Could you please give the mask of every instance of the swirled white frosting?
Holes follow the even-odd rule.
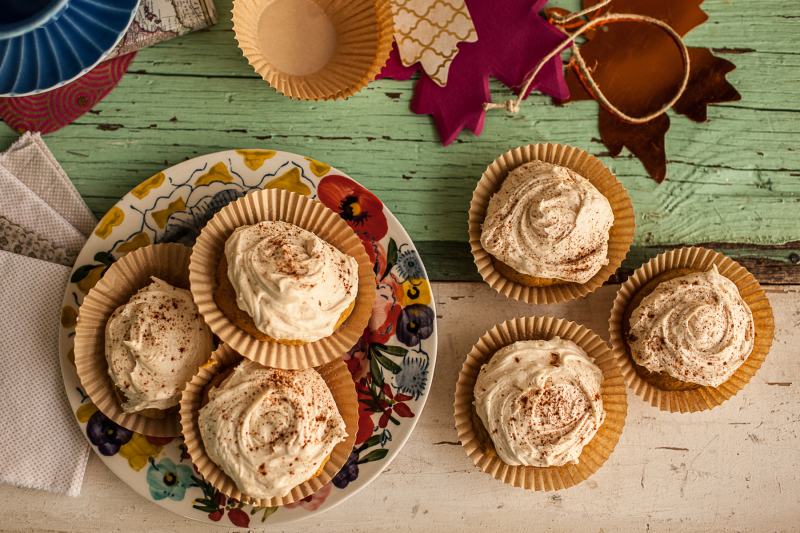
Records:
[[[228,262],[228,275],[236,293],[238,306],[252,317],[258,329],[273,339],[311,342],[332,335],[341,316],[355,299],[358,289],[358,266],[355,259],[343,253],[311,232],[289,223],[266,221],[254,225],[237,228],[226,242],[225,251]]]
[[[142,289],[126,304],[116,309],[107,323],[105,338],[105,353],[109,368],[108,373],[114,383],[123,393],[127,401],[121,406],[125,412],[133,412],[151,408],[164,409],[178,405],[181,391],[203,363],[208,360],[213,350],[212,334],[201,317],[189,291],[174,287],[153,276],[153,283]]]
[[[681,381],[716,387],[728,380],[751,354],[754,344],[755,331],[752,313],[733,282],[720,274],[715,266],[707,272],[689,274],[660,283],[652,293],[645,297],[631,315],[628,342],[635,362],[653,372],[664,372]]]
[[[199,411],[199,429],[208,455],[234,481],[241,492],[252,497],[262,498],[283,497],[293,488],[311,478],[336,445],[347,437],[345,425],[326,383],[316,370],[285,370],[264,367],[246,359],[236,367],[231,375],[217,388],[209,392],[209,403]]]
[[[609,201],[585,178],[566,168],[534,160],[511,171],[496,194],[490,199],[482,232],[481,243],[486,251],[518,272],[532,276],[581,283],[588,282],[607,262],[609,231],[615,219]]]
[[[591,440],[605,419],[601,391],[602,373],[582,349],[573,342],[555,337],[551,340],[519,341],[501,349],[481,368],[474,390],[476,411],[490,436],[500,459],[511,466],[561,466],[567,463],[577,463],[583,447]]]

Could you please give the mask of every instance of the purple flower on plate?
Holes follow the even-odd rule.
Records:
[[[398,319],[397,324],[396,335],[399,341],[410,347],[417,346],[421,341],[430,337],[433,331],[435,315],[432,309],[426,305],[418,304],[413,304],[404,308]]]
[[[359,467],[358,463],[359,457],[359,453],[354,451],[351,454],[343,467],[332,480],[334,486],[340,489],[346,488],[350,482],[354,481],[358,478],[359,472]]]
[[[86,430],[87,435],[91,443],[95,446],[102,455],[108,456],[112,456],[118,453],[121,446],[130,441],[133,435],[133,432],[116,424],[98,410],[90,418],[87,423]]]

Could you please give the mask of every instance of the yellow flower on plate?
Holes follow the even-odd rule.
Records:
[[[166,225],[167,221],[172,214],[177,211],[182,211],[186,209],[186,205],[184,200],[182,197],[168,204],[168,208],[153,212],[152,217],[158,226],[163,229]]]
[[[268,159],[270,159],[276,155],[277,151],[265,150],[236,150],[236,153],[242,156],[246,166],[252,170],[258,170],[264,163]]]
[[[403,308],[413,304],[429,305],[432,299],[432,292],[429,284],[426,279],[418,278],[410,278],[398,286],[397,296],[398,302]]]
[[[78,408],[76,412],[77,419],[81,423],[87,423],[91,416],[98,411],[98,407],[93,403],[89,403]]]
[[[134,196],[140,200],[145,198],[152,190],[161,186],[165,180],[165,174],[162,172],[148,179],[136,187],[131,191]]]
[[[136,471],[140,471],[143,467],[147,465],[150,458],[156,458],[160,453],[163,447],[149,443],[145,436],[138,433],[134,433],[130,441],[120,447],[119,455],[127,459],[130,467]]]
[[[291,191],[306,196],[310,194],[311,190],[306,184],[301,181],[301,174],[299,169],[296,166],[279,177],[274,179],[265,185],[264,189],[277,189]]]
[[[115,206],[103,217],[94,234],[103,239],[105,239],[112,234],[113,228],[122,224],[125,216],[124,212],[119,207]]]
[[[313,173],[318,177],[322,177],[327,174],[331,170],[331,166],[309,158],[304,158],[310,162],[310,167]]]
[[[211,167],[209,171],[198,178],[195,183],[195,186],[207,185],[214,182],[230,183],[234,179],[228,170],[227,166],[224,163],[220,162]]]
[[[124,253],[128,253],[151,244],[150,236],[145,232],[141,232],[133,237],[129,241],[118,246],[115,251],[120,254]]]

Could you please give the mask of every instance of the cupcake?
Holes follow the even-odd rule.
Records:
[[[722,255],[702,248],[691,248],[663,254],[640,269],[623,286],[618,294],[610,322],[614,352],[620,360],[626,380],[635,392],[663,410],[686,412],[712,408],[740,390],[760,366],[772,340],[773,325],[771,309],[765,295],[756,281],[744,268]]]
[[[373,266],[360,239],[344,219],[320,203],[290,191],[269,189],[250,194],[224,207],[203,229],[194,246],[190,266],[191,291],[200,312],[213,333],[239,353],[251,360],[275,368],[298,369],[316,367],[340,357],[357,343],[369,321],[374,303],[376,287]]]
[[[189,292],[188,267],[192,250],[179,244],[158,244],[141,248],[118,259],[86,296],[81,305],[75,332],[75,363],[82,386],[93,403],[112,421],[132,431],[154,437],[175,437],[180,435],[178,404],[185,385],[208,359],[214,348],[213,335],[204,322]]]
[[[606,418],[601,392],[603,377],[602,372],[579,346],[556,336],[550,340],[518,341],[497,351],[481,369],[474,387],[474,406],[481,423],[474,428],[485,445],[487,455],[495,454],[507,465],[541,467],[562,466],[568,463],[576,464],[584,446],[590,442]]]
[[[497,479],[514,486],[537,490],[557,490],[577,484],[592,475],[612,453],[624,426],[627,404],[624,382],[612,354],[602,340],[590,331],[572,322],[546,317],[530,317],[506,321],[486,333],[472,349],[460,373],[456,391],[455,418],[460,440],[466,452],[477,466]]]
[[[236,0],[232,12],[233,30],[240,49],[258,74],[281,94],[300,100],[336,100],[346,98],[360,91],[376,78],[387,61],[392,49],[394,26],[391,1],[387,0],[350,0],[346,2],[334,2],[323,0],[290,1],[256,0]]]
[[[269,368],[241,357],[224,344],[214,355],[211,364],[201,369],[188,386],[181,402],[181,421],[188,452],[198,470],[207,481],[229,497],[263,506],[283,505],[306,497],[326,484],[343,466],[351,452],[358,426],[358,405],[354,385],[345,364],[340,360],[316,369],[292,370]]]
[[[286,344],[306,344],[329,336],[343,323],[353,310],[358,286],[358,264],[353,258],[343,253],[311,232],[289,223],[280,221],[266,221],[237,228],[228,239],[216,273],[217,288],[214,292],[214,300],[222,311],[233,323],[258,340]]]
[[[117,308],[108,320],[105,332],[105,354],[108,365],[108,373],[115,387],[115,393],[125,413],[138,413],[149,418],[162,419],[178,410],[180,395],[186,384],[209,358],[214,348],[210,331],[200,316],[188,290],[174,287],[153,276],[152,283],[138,291],[127,303]]]
[[[621,265],[630,248],[634,231],[634,211],[626,191],[608,168],[588,153],[568,146],[540,144],[517,148],[503,155],[487,168],[474,193],[470,208],[469,231],[473,256],[482,278],[503,295],[530,303],[556,303],[589,294],[610,278]]]
[[[586,283],[608,263],[608,249],[609,231],[615,218],[609,202],[588,180],[568,168],[541,161],[532,161],[516,168],[510,172],[498,191],[490,199],[481,233],[481,246],[491,255],[495,268],[507,278],[530,287],[539,287],[570,282]]]

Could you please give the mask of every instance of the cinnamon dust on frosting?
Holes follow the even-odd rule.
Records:
[[[355,300],[358,289],[358,266],[356,260],[310,232],[290,223],[279,221],[265,221],[254,225],[237,228],[226,242],[225,251],[228,263],[228,276],[235,291],[239,308],[248,313],[259,330],[274,339],[312,342],[332,335],[341,316]]]
[[[497,193],[489,201],[480,243],[487,252],[518,272],[531,276],[581,283],[588,281],[607,263],[609,231],[615,219],[609,201],[585,178],[566,168],[539,161],[533,161],[516,168],[510,172]]]
[[[579,346],[573,342],[555,337],[551,340],[519,341],[499,350],[480,370],[474,390],[476,412],[490,436],[500,459],[508,465],[545,467],[576,463],[584,446],[591,440],[606,418],[601,394],[602,372]]]
[[[218,387],[209,391],[209,403],[200,409],[198,422],[202,440],[209,456],[235,483],[241,492],[255,498],[284,497],[295,487],[313,477],[335,446],[347,437],[345,425],[328,386],[316,370],[285,370],[265,367],[244,359]]]
[[[660,283],[652,293],[645,297],[631,315],[628,341],[634,361],[652,372],[664,372],[681,381],[716,387],[727,381],[749,356],[754,347],[755,329],[752,313],[733,282],[720,274],[715,264],[710,271],[689,274]]]
[[[122,405],[123,411],[130,413],[147,409],[166,409],[178,405],[181,392],[199,368],[210,356],[213,350],[212,334],[200,315],[189,291],[174,287],[153,276],[153,282],[133,296],[128,303],[116,309],[106,325],[105,352],[111,379],[124,395],[127,401]]]

